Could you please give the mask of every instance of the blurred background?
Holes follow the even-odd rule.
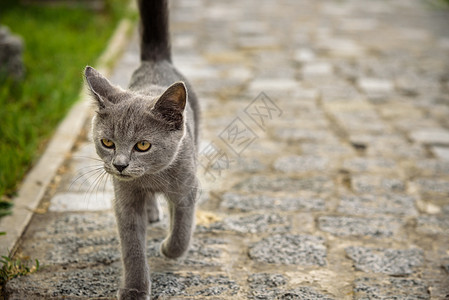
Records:
[[[88,64],[93,65],[105,47],[119,20],[128,14],[132,14],[128,8],[129,0],[45,0],[11,1],[0,1],[0,181],[0,216],[9,213],[10,200],[15,194],[20,181],[36,160],[59,122],[79,96],[82,83],[82,67]]]

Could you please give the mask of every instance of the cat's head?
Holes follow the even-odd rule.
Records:
[[[113,85],[97,71],[89,66],[85,68],[85,77],[96,104],[97,110],[92,122],[93,138],[97,153],[103,161],[105,170],[120,180],[132,180],[147,174],[154,174],[164,169],[171,164],[176,157],[182,140],[185,134],[185,121],[184,114],[187,98],[187,92],[184,83],[180,82],[175,83],[165,90],[158,91],[154,96],[145,95],[121,89]]]

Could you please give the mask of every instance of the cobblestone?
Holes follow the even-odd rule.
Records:
[[[417,220],[417,231],[421,233],[434,235],[438,235],[445,236],[449,235],[449,219],[445,216],[434,216],[422,215],[424,216],[419,216]]]
[[[364,272],[384,273],[385,274],[399,276],[414,273],[413,268],[422,265],[424,259],[422,250],[414,248],[402,250],[377,248],[371,248],[351,246],[345,249],[348,257],[354,261],[355,268]]]
[[[327,158],[315,156],[288,156],[286,157],[282,157],[276,160],[274,164],[274,168],[279,171],[287,173],[296,172],[318,171],[322,171],[327,168],[329,163]]]
[[[213,230],[228,230],[241,233],[278,233],[289,232],[291,227],[290,223],[286,217],[275,214],[263,215],[258,215],[242,216],[236,215],[225,219],[221,222],[216,223],[211,226]]]
[[[401,228],[405,223],[404,221],[396,217],[371,217],[369,218],[355,217],[325,216],[319,218],[319,228],[322,230],[337,236],[368,236],[378,238],[390,237],[397,234]]]
[[[424,129],[416,131],[411,133],[411,138],[416,142],[424,144],[428,144],[449,145],[449,131],[444,129],[438,128],[432,128],[428,129]]]
[[[415,206],[416,198],[412,196],[397,194],[386,194],[382,195],[345,196],[341,198],[338,208],[337,207],[338,212],[354,215],[364,215],[369,216],[375,214],[389,214],[403,216],[416,216],[418,213]]]
[[[393,192],[397,193],[401,193],[405,191],[405,185],[403,180],[396,178],[392,178],[376,175],[354,175],[352,178],[352,186],[355,192],[362,194],[383,194]]]
[[[292,197],[259,195],[259,196],[231,193],[227,193],[223,195],[223,200],[221,203],[221,207],[231,209],[240,210],[244,212],[251,212],[261,210],[267,210],[294,211],[298,210],[307,211],[321,211],[325,209],[326,202],[323,198],[308,196],[300,197],[302,196]]]
[[[197,226],[189,252],[179,260],[167,260],[158,251],[169,224],[165,199],[160,201],[164,215],[160,222],[149,225],[147,237],[147,256],[151,270],[153,299],[446,299],[449,294],[448,218],[449,212],[449,123],[448,119],[449,65],[449,15],[445,10],[432,8],[418,0],[386,0],[256,1],[170,0],[173,59],[175,66],[188,78],[199,97],[202,110],[200,151],[212,143],[231,159],[225,169],[214,164],[212,181],[200,165],[198,171],[201,187],[201,196],[197,206]],[[88,123],[41,203],[19,243],[18,252],[45,265],[39,272],[10,280],[4,290],[8,299],[114,299],[118,288],[122,270],[115,218],[111,208],[113,189],[109,178],[103,175],[92,143],[86,135],[91,129]],[[136,33],[109,80],[125,88],[139,60],[139,42]],[[252,133],[252,145],[232,151],[219,135],[239,117]],[[277,106],[274,111],[260,105],[262,92]],[[255,106],[264,122],[254,118]]]
[[[430,299],[430,295],[427,287],[424,281],[417,279],[395,278],[375,278],[364,277],[356,279],[354,290],[355,295],[354,299],[401,299],[405,298],[410,299]]]
[[[301,265],[308,266],[314,265],[321,266],[326,265],[326,248],[324,245],[324,239],[316,236],[296,235],[274,235],[262,240],[251,247],[249,251],[249,256],[255,261],[273,264]]]
[[[283,177],[279,176],[274,178],[256,175],[236,185],[235,188],[245,191],[252,192],[266,191],[269,192],[276,192],[280,191],[293,193],[305,190],[321,193],[319,192],[330,192],[333,190],[334,184],[332,180],[328,177],[320,176],[305,178],[299,178]]]

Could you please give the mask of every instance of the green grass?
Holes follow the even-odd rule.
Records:
[[[19,256],[14,258],[10,254],[6,256],[1,256],[0,261],[0,295],[5,284],[10,280],[14,278],[30,274],[35,272],[39,270],[39,262],[37,259],[33,261],[28,257]]]
[[[102,12],[94,12],[81,7],[74,8],[22,5],[15,1],[0,1],[0,23],[9,27],[12,32],[21,36],[26,44],[23,57],[26,69],[26,76],[22,82],[15,82],[4,77],[0,78],[0,187],[1,205],[8,207],[8,199],[14,196],[21,180],[39,156],[48,140],[58,124],[78,97],[82,82],[82,71],[85,65],[95,65],[96,60],[104,49],[119,20],[126,12],[128,1],[118,0],[106,0],[107,8]]]

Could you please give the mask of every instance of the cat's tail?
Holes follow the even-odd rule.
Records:
[[[171,61],[171,50],[169,28],[169,23],[168,0],[138,0],[138,4],[140,15],[141,53],[141,61],[155,61],[166,60]]]

